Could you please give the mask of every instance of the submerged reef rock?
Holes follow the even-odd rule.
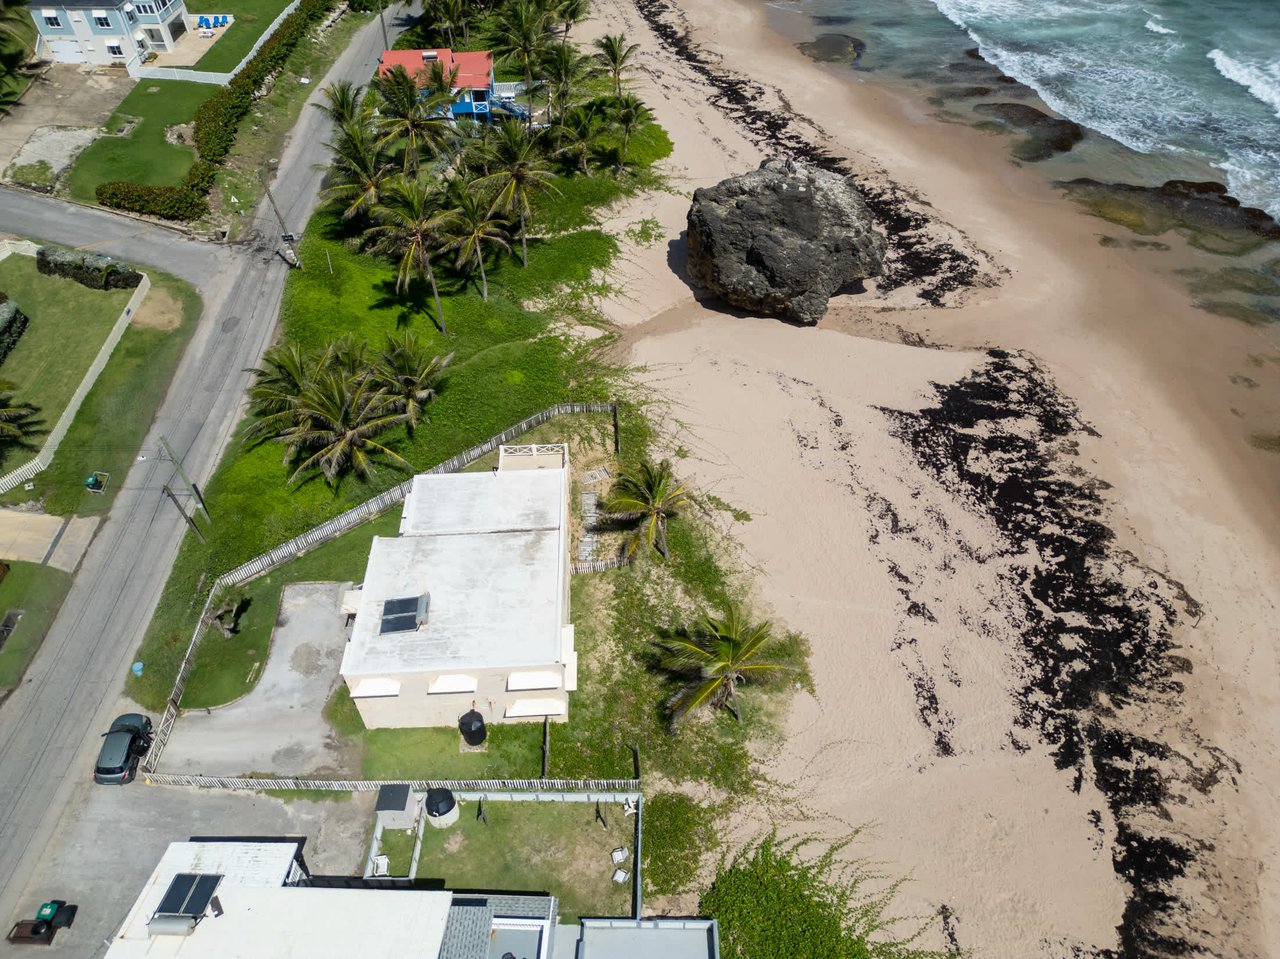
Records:
[[[815,324],[825,314],[830,296],[862,279],[881,274],[887,241],[873,227],[871,213],[849,178],[790,160],[768,159],[758,169],[695,192],[688,216],[688,270],[692,280],[732,304],[748,311],[781,316],[804,324]]]
[[[1280,225],[1264,210],[1244,206],[1227,192],[1222,183],[1171,180],[1158,187],[1105,183],[1086,178],[1055,183],[1093,214],[1143,235],[1159,235],[1172,230],[1184,236],[1192,246],[1220,255],[1242,255],[1280,238]]]
[[[798,49],[815,61],[855,63],[865,50],[865,43],[856,37],[837,33],[825,33],[816,36],[814,40],[797,44]]]
[[[992,117],[1027,134],[1027,138],[1013,149],[1014,156],[1024,161],[1033,162],[1047,159],[1057,153],[1070,151],[1074,145],[1082,140],[1084,135],[1082,128],[1072,121],[1054,117],[1032,106],[1015,103],[995,103],[975,105],[974,112]]]

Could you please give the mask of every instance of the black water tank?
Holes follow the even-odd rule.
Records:
[[[473,709],[464,714],[459,721],[459,728],[462,736],[467,745],[474,747],[481,745],[487,739],[487,729],[482,715],[477,711]]]
[[[456,805],[456,800],[451,790],[440,788],[428,789],[425,801],[425,809],[428,816],[432,818],[440,818],[449,813]]]

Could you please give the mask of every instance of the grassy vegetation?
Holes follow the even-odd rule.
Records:
[[[58,515],[105,515],[137,454],[199,318],[202,301],[191,286],[166,274],[151,272],[152,290],[142,308],[144,316],[152,308],[176,309],[178,325],[170,330],[130,324],[85,400],[49,467],[34,477],[35,491],[17,488],[0,498],[0,504],[40,499],[46,512]],[[104,494],[87,494],[82,480],[95,470],[111,473],[112,479]],[[90,296],[102,296],[66,280],[42,277],[50,282],[68,284]]]
[[[409,877],[412,855],[416,840],[416,829],[403,830],[397,829],[384,829],[379,839],[380,852],[388,857],[388,875],[395,877]]]
[[[0,618],[9,611],[24,610],[23,615],[11,636],[0,647],[0,692],[16,687],[53,621],[71,584],[72,576],[60,570],[31,563],[11,561],[8,574],[0,584]]]
[[[419,879],[443,880],[445,889],[462,890],[549,892],[559,897],[560,922],[573,923],[581,916],[629,916],[635,864],[630,856],[620,865],[632,875],[626,883],[612,882],[615,867],[609,854],[618,846],[634,852],[634,819],[624,816],[620,805],[602,804],[607,829],[596,820],[594,803],[485,802],[488,826],[477,818],[477,804],[464,803],[459,822],[445,830],[425,828],[418,870]]]
[[[13,34],[0,35],[0,117],[3,117],[31,83],[33,75],[19,73],[17,69],[28,57],[36,36],[36,29],[33,19],[20,15]]]
[[[126,136],[115,135],[98,139],[80,154],[69,174],[68,187],[73,197],[94,203],[96,186],[105,181],[128,180],[147,185],[181,186],[195,158],[194,147],[167,142],[165,135],[168,126],[191,123],[199,105],[218,88],[211,85],[181,81],[142,80],[128,94],[106,124],[111,133],[123,131],[134,118],[139,121]]]
[[[717,811],[715,807],[706,806],[681,793],[664,792],[645,797],[643,809],[644,823],[643,872],[646,895],[666,895],[684,892],[694,885],[702,858],[717,847],[714,822]]]
[[[234,70],[249,52],[257,40],[277,16],[288,4],[289,0],[194,0],[188,6],[188,12],[194,16],[202,14],[220,14],[234,16],[234,21],[228,28],[218,28],[219,38],[205,55],[194,65],[193,69],[216,72],[228,72]]]
[[[0,262],[0,287],[31,319],[24,335],[0,367],[0,377],[13,383],[16,397],[37,407],[44,430],[51,431],[130,297],[131,290],[93,291],[69,279],[40,275],[33,257],[12,255]],[[31,452],[10,447],[0,460],[0,469],[8,470],[30,458]]]
[[[347,46],[351,38],[369,19],[370,15],[349,11],[322,36],[305,39],[291,54],[269,94],[255,103],[253,111],[243,122],[240,134],[217,175],[215,191],[210,195],[211,219],[229,226],[231,237],[238,236],[242,225],[250,222],[250,215],[264,194],[263,176],[270,172],[270,161],[277,160],[314,86],[299,82],[303,78],[317,82]]]
[[[8,171],[9,178],[15,182],[34,187],[52,187],[56,181],[56,177],[52,168],[46,160],[39,160],[33,163],[12,166]]]
[[[774,959],[779,956],[854,959],[941,959],[950,954],[913,947],[923,930],[910,920],[904,922],[888,915],[897,886],[869,891],[877,878],[861,867],[840,865],[835,859],[848,842],[836,844],[815,858],[804,857],[805,842],[785,843],[771,835],[722,862],[713,884],[700,900],[700,913],[718,921],[723,959]]]

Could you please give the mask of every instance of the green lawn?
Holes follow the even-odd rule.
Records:
[[[20,683],[24,672],[39,647],[71,584],[71,575],[55,568],[10,560],[8,574],[0,585],[0,619],[9,611],[24,610],[23,615],[12,635],[0,647],[0,691],[12,689]]]
[[[416,838],[416,830],[384,829],[379,840],[380,852],[388,857],[388,875],[395,877],[408,877]]]
[[[580,917],[617,917],[631,915],[635,818],[624,816],[620,805],[600,804],[607,828],[597,821],[595,803],[511,802],[486,802],[484,807],[488,825],[477,818],[478,803],[463,802],[459,821],[446,829],[424,828],[417,878],[443,881],[444,888],[456,890],[547,892],[559,897],[560,922],[573,923]],[[614,883],[611,850],[623,846],[629,854],[621,866],[630,874],[625,882]]]
[[[263,577],[252,581],[239,591],[250,600],[240,618],[238,634],[228,639],[212,631],[198,650],[195,667],[188,678],[182,702],[183,708],[199,708],[223,705],[249,693],[262,673],[261,667],[249,679],[249,668],[255,661],[265,665],[284,585],[294,582],[336,581],[362,582],[372,538],[376,535],[395,536],[398,530],[399,510],[394,510],[320,547]],[[139,696],[146,686],[145,675],[141,679],[130,677],[131,695]],[[167,688],[148,692],[152,695],[168,692]],[[179,658],[189,637],[182,638]],[[162,667],[157,673],[164,675],[168,672]]]
[[[363,735],[366,750],[363,765],[364,778],[378,780],[417,779],[459,779],[538,778],[541,771],[542,724],[538,723],[495,724],[489,726],[489,735],[484,752],[460,751],[461,738],[457,730],[451,727],[367,730]]]
[[[165,133],[168,126],[191,123],[197,109],[217,88],[213,85],[178,81],[143,80],[139,82],[122,102],[107,123],[108,131],[120,131],[131,117],[141,120],[127,137],[109,136],[98,139],[80,154],[70,172],[68,183],[73,197],[88,202],[95,202],[95,189],[102,181],[127,180],[148,185],[181,186],[195,156],[194,147],[166,142]]]
[[[45,511],[59,515],[105,515],[136,456],[199,317],[202,302],[191,286],[166,274],[149,272],[153,286],[142,308],[144,318],[164,298],[165,308],[178,307],[180,324],[170,331],[130,324],[89,393],[49,467],[34,477],[35,491],[18,488],[0,498],[0,503],[7,504],[42,499]],[[112,474],[105,495],[87,494],[82,480],[95,470]],[[103,296],[64,279],[39,277],[52,283],[69,284],[91,296]],[[35,326],[34,320],[23,340]]]
[[[36,406],[45,433],[53,428],[133,292],[129,290],[93,291],[69,279],[41,275],[36,268],[35,258],[14,254],[0,262],[0,286],[31,320],[21,339],[0,367],[0,378],[13,383],[16,399]],[[31,457],[35,451],[10,448],[0,458],[0,470],[12,469]],[[43,440],[35,437],[36,448]]]
[[[195,0],[187,6],[191,15],[209,14],[230,15],[236,19],[229,27],[218,29],[219,37],[210,50],[194,65],[193,69],[216,72],[228,72],[234,70],[275,18],[288,4],[289,0]]]

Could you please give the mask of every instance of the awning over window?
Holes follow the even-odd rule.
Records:
[[[507,687],[508,691],[515,691],[549,689],[560,689],[560,676],[557,671],[527,671],[513,672],[508,676]]]
[[[387,678],[376,677],[361,679],[350,691],[351,698],[393,697],[399,695],[401,684],[398,680]]]
[[[43,17],[55,17],[58,15],[56,9],[41,9],[40,14]]]
[[[553,698],[532,698],[517,700],[505,709],[505,718],[517,718],[564,715],[566,708],[566,704],[560,700]]]
[[[134,5],[131,3],[125,3],[122,9],[126,12],[134,12]]]
[[[95,9],[91,11],[91,15],[96,18],[107,17],[107,11],[100,9]]]
[[[450,674],[440,676],[428,686],[428,694],[466,693],[475,692],[477,688],[477,679],[473,676],[462,674]]]

